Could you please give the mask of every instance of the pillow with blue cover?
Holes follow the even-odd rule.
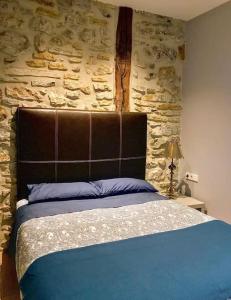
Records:
[[[103,197],[117,195],[132,193],[151,192],[158,192],[158,190],[154,188],[151,184],[144,180],[132,178],[116,178],[112,179],[109,179],[94,181],[90,183],[94,184],[99,191],[102,198]]]
[[[31,184],[27,185],[29,193],[28,201],[31,203],[46,201],[64,200],[76,199],[80,199],[95,198],[100,197],[100,193],[98,189],[93,185],[89,183],[85,182],[72,182],[70,183],[49,183],[35,184]]]

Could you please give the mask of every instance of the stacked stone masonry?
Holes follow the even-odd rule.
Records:
[[[160,191],[166,191],[169,184],[169,172],[168,167],[169,163],[165,158],[165,150],[166,142],[172,138],[179,138],[180,128],[181,102],[181,87],[182,65],[184,57],[184,27],[182,21],[153,14],[136,11],[133,16],[133,39],[132,64],[130,92],[131,96],[131,111],[148,112],[148,149],[146,175],[146,179],[153,183]]]
[[[0,0],[0,178],[0,251],[6,246],[12,223],[12,215],[15,209],[16,197],[16,174],[15,127],[14,115],[18,106],[31,107],[51,107],[106,111],[111,111],[115,110],[114,100],[115,94],[114,66],[117,18],[118,18],[118,8],[110,5],[88,0]],[[134,12],[133,23],[133,42],[130,110],[148,112],[148,143],[147,178],[159,188],[164,190],[168,181],[167,161],[164,157],[164,146],[169,138],[179,136],[180,127],[181,97],[181,77],[183,34],[183,22],[147,13]]]

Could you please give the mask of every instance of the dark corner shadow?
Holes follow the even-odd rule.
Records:
[[[177,192],[178,192],[182,195],[184,195],[190,197],[191,197],[191,190],[188,183],[183,180],[181,180],[177,186],[176,188]]]
[[[19,289],[16,272],[15,264],[13,258],[4,252],[2,258],[1,275],[0,273],[1,279],[0,283],[1,281],[0,289],[1,293],[0,294],[1,295],[0,299],[3,300],[20,300],[20,294]]]

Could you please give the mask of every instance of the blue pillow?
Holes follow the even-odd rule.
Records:
[[[29,195],[28,199],[29,203],[31,203],[49,200],[59,200],[80,199],[93,198],[100,197],[100,194],[97,188],[93,185],[89,183],[85,182],[73,182],[71,183],[51,183],[33,184],[27,185],[29,191]]]
[[[153,192],[153,193],[158,191],[150,184],[147,181],[133,178],[116,178],[112,179],[101,180],[90,182],[93,184],[97,187],[100,192],[101,197],[117,195],[124,194],[132,193],[149,192]]]

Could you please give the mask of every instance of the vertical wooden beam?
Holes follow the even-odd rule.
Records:
[[[116,94],[115,99],[116,111],[129,111],[129,96],[130,84],[131,62],[132,40],[132,25],[133,9],[125,7],[119,7],[119,13],[118,22],[116,36],[116,59],[115,74]]]

